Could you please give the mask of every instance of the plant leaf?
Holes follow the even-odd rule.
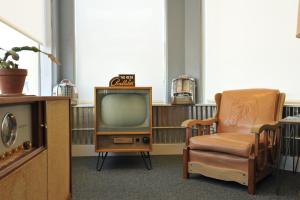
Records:
[[[2,62],[2,67],[5,69],[9,69],[9,64],[6,62]]]
[[[18,69],[18,65],[12,62],[13,61],[11,61],[6,62],[10,65],[12,69]]]
[[[32,45],[31,50],[35,52],[40,52],[40,51],[37,47],[33,46]]]
[[[51,59],[51,61],[58,65],[62,65],[61,64],[57,58],[51,54],[47,53],[46,52],[47,56]]]
[[[19,59],[19,55],[14,51],[13,50],[9,50],[8,53],[9,54],[10,54],[12,58],[16,61],[20,60]]]

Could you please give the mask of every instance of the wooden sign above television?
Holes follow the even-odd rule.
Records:
[[[135,85],[135,74],[119,74],[119,76],[115,77],[114,77],[110,80],[109,85],[111,87],[134,87]]]

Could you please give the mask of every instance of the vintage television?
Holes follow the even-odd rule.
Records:
[[[152,137],[152,91],[151,87],[95,87],[95,152],[147,152],[151,151]]]

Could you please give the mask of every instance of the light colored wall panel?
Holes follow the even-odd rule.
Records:
[[[299,5],[298,12],[298,17],[297,30],[297,37],[300,38],[300,0],[298,4]]]
[[[168,82],[167,87],[167,94],[168,100],[170,103],[171,99],[170,99],[172,79],[176,78],[180,75],[185,73],[185,0],[167,0],[167,6],[166,10],[167,18],[167,74],[167,78]]]
[[[202,17],[202,0],[185,0],[185,73],[196,79],[197,86],[196,91],[196,101],[202,103],[202,97],[203,99],[202,90],[202,60],[201,56],[202,54],[202,25],[201,21]]]

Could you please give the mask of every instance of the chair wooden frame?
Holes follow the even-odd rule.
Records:
[[[265,124],[256,125],[252,127],[251,131],[255,136],[254,152],[252,151],[248,159],[248,173],[245,173],[238,170],[225,168],[219,168],[211,166],[201,162],[189,162],[189,140],[191,136],[192,128],[198,128],[197,135],[213,134],[210,130],[212,125],[215,124],[218,126],[218,121],[219,111],[222,95],[220,92],[214,96],[215,98],[217,109],[215,117],[213,118],[202,120],[187,120],[182,123],[182,126],[186,128],[186,146],[183,150],[183,178],[189,178],[189,173],[198,173],[210,177],[227,181],[234,181],[247,186],[249,194],[255,194],[256,183],[258,182],[271,173],[271,166],[278,165],[279,153],[280,134],[279,120],[282,118],[283,106],[285,99],[285,93],[279,93],[275,115],[275,121]],[[263,137],[263,143],[259,140]]]

